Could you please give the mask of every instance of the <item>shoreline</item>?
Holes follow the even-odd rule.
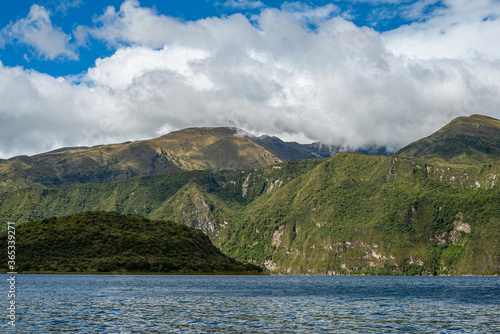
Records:
[[[147,275],[178,276],[182,275],[193,276],[249,276],[320,276],[343,277],[349,276],[352,277],[397,277],[499,277],[500,275],[437,275],[433,276],[421,275],[416,275],[412,276],[406,275],[356,275],[357,274],[349,275],[299,275],[286,275],[266,272],[262,273],[254,272],[176,272],[172,273],[158,272],[97,272],[90,271],[84,272],[73,272],[51,271],[23,271],[14,273],[1,271],[0,275],[31,275],[35,274],[46,275]]]
[[[175,273],[153,272],[91,272],[72,272],[50,271],[21,271],[14,274],[19,275],[30,275],[34,274],[51,275],[173,275],[208,276],[230,275],[247,276],[267,276],[271,274],[267,273],[240,272],[181,272]],[[4,272],[0,272],[0,274],[13,275],[14,273]]]

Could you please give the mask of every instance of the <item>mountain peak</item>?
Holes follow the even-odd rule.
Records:
[[[469,116],[464,116],[458,117],[453,120],[437,132],[439,132],[443,130],[458,126],[467,131],[467,127],[476,128],[484,126],[489,126],[495,128],[500,128],[500,121],[494,118],[487,116],[476,114]]]
[[[316,148],[294,143],[286,143],[275,137],[266,137],[273,138],[272,143],[234,127],[193,127],[177,131],[174,131],[157,138],[152,139],[90,147],[63,148],[29,157],[16,157],[0,163],[0,190],[9,190],[30,187],[55,188],[75,183],[101,183],[139,176],[165,174],[184,171],[201,170],[217,171],[225,169],[253,169],[290,160],[324,157],[316,152]]]
[[[184,136],[188,135],[190,136],[194,135],[199,136],[224,136],[233,135],[239,132],[243,131],[239,129],[234,127],[192,127],[170,132],[160,137],[171,137]]]
[[[499,121],[499,120],[492,117],[478,114],[474,114],[464,118],[475,119],[486,121]]]
[[[427,137],[410,144],[397,152],[396,155],[407,157],[419,157],[434,160],[442,160],[453,163],[462,164],[469,164],[491,162],[497,161],[500,157],[500,120],[487,116],[475,114],[468,117],[460,117],[456,118],[436,132]]]

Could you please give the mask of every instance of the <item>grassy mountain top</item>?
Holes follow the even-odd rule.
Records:
[[[64,148],[33,156],[20,156],[0,161],[0,191],[15,190],[30,187],[48,189],[61,187],[76,183],[102,183],[146,175],[155,175],[197,170],[217,171],[227,169],[249,169],[262,167],[288,160],[331,156],[336,152],[325,146],[313,145],[303,145],[296,143],[286,143],[275,137],[255,137],[235,128],[218,127],[220,128],[190,128],[173,132],[154,139],[90,147]]]
[[[154,175],[196,170],[247,169],[282,162],[275,155],[246,137],[239,135],[237,129],[225,128],[192,128],[170,133],[155,139],[91,147],[66,148],[32,156],[20,156],[0,162],[0,191],[19,189],[30,187],[51,189],[77,183],[100,183],[146,175]]]
[[[242,264],[222,254],[201,231],[185,226],[166,221],[155,221],[134,215],[124,215],[113,212],[104,212],[86,212],[58,218],[50,218],[21,225],[16,228],[16,249],[17,271],[22,271],[103,272],[125,271],[130,272],[138,271],[143,272],[242,272],[260,270],[257,266]],[[0,249],[7,249],[8,233],[4,231],[0,237]],[[2,253],[2,265],[7,266],[7,252]]]
[[[500,158],[500,120],[485,116],[479,115],[473,115],[469,117],[458,117],[436,132],[429,136],[413,143],[398,151],[396,155],[403,157],[416,158],[414,157],[423,158],[429,161],[442,161],[454,164],[462,164],[471,165],[479,163],[497,162]]]

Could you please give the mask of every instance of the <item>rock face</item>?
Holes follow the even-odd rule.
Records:
[[[213,238],[216,236],[217,228],[215,219],[212,214],[210,207],[203,198],[195,193],[184,193],[185,197],[180,201],[183,203],[179,206],[174,215],[179,223],[201,230],[207,235]]]
[[[273,236],[271,241],[271,245],[276,245],[274,246],[279,247],[281,243],[281,239],[283,235],[285,227],[286,226],[282,225],[273,233]]]

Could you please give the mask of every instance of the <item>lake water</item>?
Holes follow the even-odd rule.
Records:
[[[335,276],[170,276],[100,275],[17,275],[16,288],[17,319],[15,329],[17,333],[245,333],[404,333],[411,332],[434,333],[500,333],[500,277],[357,277]],[[0,332],[9,332],[7,322],[7,275],[0,275],[3,298]]]

